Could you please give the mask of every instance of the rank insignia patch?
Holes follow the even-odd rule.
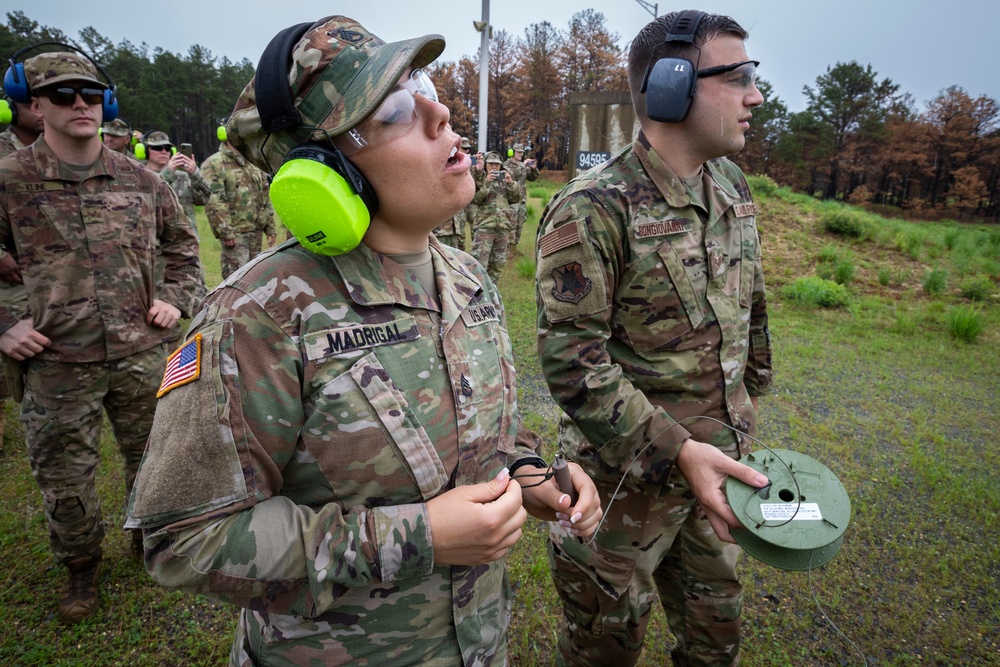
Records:
[[[583,274],[581,263],[571,262],[553,270],[552,275],[555,283],[552,289],[553,297],[560,301],[577,304],[592,291],[592,281]]]
[[[183,345],[168,357],[165,373],[157,394],[158,399],[173,389],[197,380],[200,375],[200,360],[202,333],[197,333],[195,337]]]

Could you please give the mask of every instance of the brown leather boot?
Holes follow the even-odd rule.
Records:
[[[87,556],[75,558],[65,562],[68,569],[68,581],[64,596],[59,604],[59,614],[63,624],[73,624],[90,616],[96,611],[98,604],[98,578],[101,561],[101,551],[94,556]]]

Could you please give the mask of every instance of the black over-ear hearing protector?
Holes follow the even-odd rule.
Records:
[[[23,63],[18,60],[23,54],[43,46],[53,45],[71,50],[81,55],[91,62],[107,82],[108,87],[104,92],[102,106],[103,122],[111,122],[118,116],[118,102],[116,96],[116,87],[106,70],[88,54],[74,46],[59,42],[43,42],[20,49],[9,58],[9,67],[5,74],[3,86],[5,92],[12,100],[25,104],[31,104],[31,93]]]
[[[646,113],[651,120],[662,122],[675,123],[683,121],[689,110],[695,92],[697,76],[697,65],[688,59],[676,57],[663,57],[658,59],[655,51],[646,70],[640,92],[645,93]],[[674,19],[664,40],[664,45],[673,44],[693,44],[696,31],[706,13],[696,10],[686,10],[679,13]]]
[[[378,209],[378,201],[375,191],[354,164],[332,142],[328,144],[309,143],[290,150],[272,182],[268,193],[276,212],[286,226],[305,248],[319,254],[338,255],[350,251],[359,244]],[[288,84],[292,48],[315,23],[301,23],[279,32],[267,46],[258,64],[254,80],[256,104],[264,132],[271,133],[301,126],[301,118],[295,106]]]

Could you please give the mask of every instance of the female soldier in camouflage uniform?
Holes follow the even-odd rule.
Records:
[[[581,536],[593,532],[601,515],[594,485],[576,466],[571,473],[579,498],[575,504],[550,481],[522,491],[507,469],[523,459],[536,463],[537,438],[520,427],[509,337],[497,288],[471,256],[438,243],[431,230],[467,205],[474,193],[469,163],[428,78],[418,68],[432,62],[445,46],[437,34],[387,45],[350,18],[334,17],[281,32],[272,44],[293,43],[277,76],[296,102],[292,128],[273,129],[270,114],[256,105],[256,88],[272,66],[270,46],[226,128],[233,145],[253,164],[274,171],[294,146],[309,143],[349,158],[378,194],[377,209],[359,247],[336,256],[314,254],[295,242],[286,243],[243,267],[209,296],[185,343],[168,365],[154,427],[130,509],[129,525],[145,529],[146,567],[160,583],[218,597],[243,607],[231,656],[231,665],[391,664],[396,665],[503,665],[511,596],[502,557],[519,537],[526,510],[544,519],[563,521]]]

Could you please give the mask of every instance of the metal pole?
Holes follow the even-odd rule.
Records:
[[[646,1],[647,0],[636,0],[636,2],[650,12],[655,19],[658,15],[658,4],[654,4]]]
[[[479,108],[478,151],[483,153],[487,151],[488,128],[488,93],[489,71],[489,41],[491,29],[489,22],[489,0],[482,0],[482,17],[480,57]]]

